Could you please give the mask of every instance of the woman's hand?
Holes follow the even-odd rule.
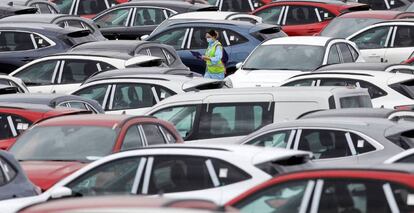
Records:
[[[210,57],[206,56],[202,56],[202,58],[205,62],[206,61],[210,60]]]

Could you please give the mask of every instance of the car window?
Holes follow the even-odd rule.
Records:
[[[138,166],[140,162],[140,158],[125,158],[127,159],[116,160],[97,167],[92,169],[85,174],[77,178],[65,186],[71,189],[74,195],[89,196],[103,195],[114,194],[124,194],[126,195],[131,194],[133,184],[137,171]]]
[[[292,130],[284,130],[280,131],[277,131],[269,133],[266,134],[258,137],[251,140],[244,144],[259,146],[270,147],[283,148],[287,148],[288,141]]]
[[[154,116],[160,119],[171,122],[173,124],[174,124],[177,130],[183,138],[187,137],[192,131],[194,126],[194,124],[197,108],[195,105],[191,105],[187,106],[183,106],[171,107],[163,109],[152,114]]]
[[[222,33],[226,34],[229,42],[229,46],[240,44],[247,42],[249,41],[246,38],[239,34],[233,31],[229,30],[226,30]],[[224,44],[226,44],[225,42]]]
[[[206,189],[214,187],[209,171],[207,167],[208,162],[212,163],[208,159],[200,157],[184,156],[156,156],[152,168],[148,190],[148,194],[152,194],[180,192],[199,190]]]
[[[190,49],[207,49],[208,45],[205,37],[207,32],[212,29],[208,28],[194,28],[192,37],[191,38]],[[227,46],[227,44],[224,38],[223,31],[224,30],[218,29],[213,29],[216,30],[219,34],[218,40],[221,42],[222,45]]]
[[[274,6],[276,7],[271,7],[258,11],[255,15],[260,17],[262,18],[264,23],[277,25],[281,22],[279,22],[280,16],[282,12],[282,6]]]
[[[143,145],[140,132],[139,133],[138,127],[137,125],[133,125],[129,127],[125,135],[121,148],[121,151],[134,149],[142,147]]]
[[[322,8],[315,8],[315,11],[317,16],[319,20],[320,21],[324,21],[331,20],[336,17],[335,16],[335,15],[328,11]]]
[[[154,56],[158,57],[162,59],[164,63],[168,64],[168,63],[167,59],[165,55],[160,47],[150,47],[149,49],[152,56]]]
[[[57,60],[47,60],[49,61],[45,61],[34,64],[22,70],[13,76],[22,79],[25,84],[29,86],[42,85],[48,85],[52,84],[52,80],[55,69],[56,68]]]
[[[224,161],[216,159],[212,159],[212,162],[214,167],[215,173],[218,178],[220,185],[220,186],[224,186],[243,181],[247,180],[251,178],[251,176],[236,166]]]
[[[182,49],[182,45],[184,41],[184,39],[187,29],[185,28],[178,28],[180,29],[175,29],[160,33],[160,34],[151,39],[153,41],[157,41],[163,44],[169,45],[174,47],[176,49]]]
[[[337,44],[339,48],[339,50],[341,53],[343,61],[343,63],[347,63],[354,62],[354,60],[352,54],[347,45],[348,44],[342,43],[338,43],[340,44]]]
[[[55,3],[59,9],[61,14],[68,14],[72,11],[70,11],[71,7],[75,0],[51,0],[51,2]]]
[[[358,59],[359,55],[358,51],[352,46],[348,44],[347,45],[348,47],[351,52],[353,59],[354,62]]]
[[[116,67],[104,62],[97,62],[97,66],[99,71],[104,71],[117,69]]]
[[[387,93],[378,87],[372,84],[365,81],[358,80],[354,79],[338,78],[322,78],[320,84],[320,86],[352,86],[356,87],[367,88],[370,96],[373,99],[380,97],[385,96]]]
[[[82,28],[83,29],[84,27],[81,23],[80,21],[74,20],[68,20],[67,22],[70,27]]]
[[[414,27],[410,26],[398,26],[397,29],[394,42],[394,47],[414,47]]]
[[[160,24],[166,19],[162,9],[150,8],[137,8],[136,11],[135,16],[133,21],[133,25],[136,26],[156,25],[158,25]]]
[[[269,103],[232,103],[230,104],[208,104],[208,109],[204,109],[200,119],[199,133],[198,137],[199,139],[234,136],[246,135],[263,126],[273,122],[273,115],[272,110],[269,110]]]
[[[97,84],[99,85],[95,85],[87,87],[79,91],[75,92],[75,96],[76,95],[94,100],[98,102],[104,109],[105,107],[103,103],[107,90],[107,89],[109,85],[107,84]]]
[[[298,80],[287,83],[281,86],[314,86],[317,80],[318,79],[300,79],[302,80]]]
[[[308,181],[294,181],[282,183],[274,186],[268,187],[265,189],[254,194],[235,204],[235,207],[242,212],[253,212],[274,213],[299,212],[302,200],[304,196],[306,190],[309,183]]]
[[[405,186],[398,184],[391,183],[390,185],[396,202],[401,213],[402,212],[412,212],[414,211],[414,207],[411,202],[410,197],[412,197],[414,194],[414,190],[407,186]]]
[[[167,141],[167,143],[174,144],[172,143],[176,143],[177,139],[175,138],[174,134],[173,134],[167,129],[161,125],[159,127],[165,137]]]
[[[332,130],[310,129],[303,129],[300,136],[298,148],[299,150],[310,151],[314,154],[315,159],[319,159],[334,158],[340,157],[351,156],[352,154],[347,141],[345,133],[347,132]]]
[[[105,1],[99,0],[90,0],[86,1],[82,0],[84,1],[78,1],[77,15],[82,15],[97,14],[102,11],[106,9],[107,9],[107,7]]]
[[[328,57],[328,61],[327,64],[336,64],[341,63],[339,55],[337,48],[337,45],[332,45],[330,49]]]
[[[319,22],[318,15],[319,14],[315,13],[315,9],[314,7],[306,6],[289,6],[289,7],[286,18],[286,25],[297,25],[314,23]]]
[[[126,26],[127,20],[128,20],[128,16],[130,9],[131,8],[123,8],[119,9],[113,10],[101,16],[95,20],[95,23],[102,28],[109,27],[121,27]]]
[[[117,84],[115,89],[112,106],[112,110],[135,109],[149,107],[153,106],[156,102],[152,90],[153,86],[146,84]]]
[[[361,154],[373,151],[377,150],[376,149],[372,144],[365,139],[358,135],[353,133],[350,133],[351,139],[354,146],[357,154]]]
[[[144,55],[150,55],[149,50],[148,48],[144,48],[144,49],[139,50],[137,54]]]
[[[378,182],[354,179],[349,180],[341,179],[325,179],[319,204],[318,212],[339,212],[343,209],[347,209],[351,212],[391,212],[383,189],[383,183]]]
[[[350,39],[351,41],[355,42],[359,49],[374,49],[385,48],[388,34],[390,27],[386,26],[382,27],[376,27],[365,31],[354,37]]]
[[[163,48],[162,51],[163,49],[163,53],[164,53],[168,63],[166,64],[170,65],[172,64],[177,60],[175,56],[171,52],[166,49]]]
[[[83,82],[90,76],[95,73],[99,71],[98,63],[97,61],[87,60],[65,60],[64,63],[62,71],[60,83],[64,84],[79,83]]]
[[[4,114],[0,114],[0,128],[1,132],[0,136],[0,140],[17,137],[19,135],[24,131],[29,128],[29,127],[32,123],[32,122],[28,120],[16,115]]]
[[[0,162],[2,169],[1,168],[3,175],[0,175],[1,176],[5,176],[2,178],[0,177],[0,185],[2,185],[4,183],[12,181],[17,175],[17,171],[16,170],[9,162],[2,158],[0,158]]]
[[[37,13],[46,14],[54,13],[48,8],[50,7],[46,4],[42,3],[35,3],[37,4],[32,4],[31,7],[35,7],[39,9],[38,10]]]
[[[227,1],[222,1],[222,6],[221,11],[228,11],[245,12],[251,12],[252,10],[252,9],[248,0],[225,0]]]
[[[34,41],[35,45],[36,50],[37,49],[47,47],[52,45],[45,40],[45,39],[38,35],[34,34],[32,34],[33,36]]]
[[[160,86],[155,86],[155,88],[159,101],[161,101],[176,94],[176,93],[164,87]]]
[[[144,124],[142,125],[145,135],[148,145],[165,144],[166,142],[162,133],[157,124]]]
[[[0,34],[0,52],[5,51],[21,51],[35,49],[35,47],[31,38],[31,34],[29,33],[17,32],[5,31],[1,31]]]

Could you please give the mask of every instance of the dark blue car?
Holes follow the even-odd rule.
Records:
[[[184,64],[190,68],[190,70],[203,74],[205,71],[205,65],[204,61],[198,59],[192,55],[190,51],[197,51],[203,55],[207,47],[207,43],[205,37],[206,32],[212,29],[216,30],[219,34],[219,40],[223,45],[229,57],[229,59],[226,65],[228,75],[232,73],[236,70],[236,64],[245,60],[252,50],[262,42],[267,39],[286,36],[279,26],[264,24],[253,24],[249,22],[222,20],[196,20],[176,19],[174,20],[168,20],[162,23],[146,40],[152,41],[156,41],[173,46],[176,50]]]
[[[24,64],[38,58],[49,55],[67,51],[69,49],[73,46],[85,42],[96,41],[97,39],[89,30],[77,28],[63,28],[54,24],[32,23],[0,23],[0,73],[9,73]]]

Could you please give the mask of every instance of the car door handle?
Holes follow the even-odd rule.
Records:
[[[27,62],[35,60],[34,59],[29,57],[25,57],[20,61]]]
[[[376,54],[372,54],[367,57],[378,58],[380,57],[380,56]]]

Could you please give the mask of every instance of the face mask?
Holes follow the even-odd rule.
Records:
[[[210,45],[213,41],[213,39],[211,38],[207,38],[207,41]]]

